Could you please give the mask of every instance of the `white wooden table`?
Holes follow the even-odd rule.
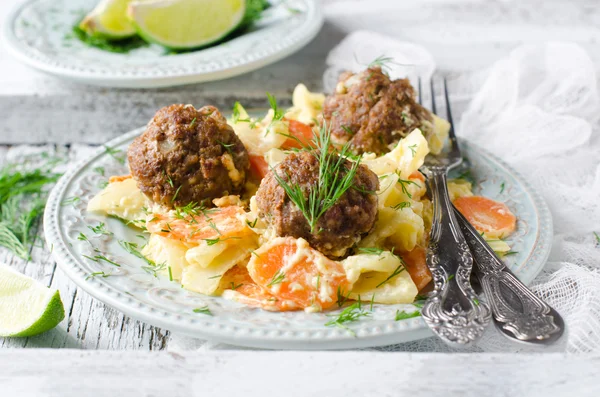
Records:
[[[436,392],[466,395],[546,395],[578,390],[578,395],[599,396],[600,388],[596,373],[600,365],[600,357],[566,357],[560,354],[530,355],[451,355],[361,352],[329,353],[252,352],[219,350],[198,352],[149,354],[149,350],[168,350],[173,337],[169,332],[131,319],[94,299],[73,284],[56,265],[40,242],[32,250],[33,261],[25,261],[0,248],[0,261],[60,291],[68,317],[55,329],[37,337],[0,340],[0,396],[45,395],[51,396],[112,395],[119,389],[129,395],[199,395],[203,392],[234,391],[252,394],[258,390],[284,390],[291,396],[308,394],[309,390],[320,389],[329,394],[362,395],[393,395],[392,390],[406,389],[418,396]],[[33,72],[10,58],[0,45],[0,164],[19,160],[24,153],[48,151],[71,162],[86,155],[91,147],[145,123],[159,107],[173,103],[211,104],[228,109],[236,99],[249,106],[265,106],[265,90],[289,102],[290,90],[299,81],[313,89],[320,90],[325,55],[347,33],[355,29],[371,29],[419,43],[430,50],[438,63],[440,73],[458,76],[491,64],[519,44],[556,40],[574,40],[586,48],[600,69],[600,7],[597,0],[561,1],[557,0],[505,1],[433,0],[415,2],[324,0],[327,22],[318,37],[295,55],[256,72],[219,82],[153,90],[120,90],[74,85]],[[35,347],[89,349],[98,352],[35,350],[22,349]],[[0,6],[1,17],[16,0],[3,0]],[[374,4],[388,4],[388,12],[372,11]],[[439,379],[422,384],[413,379],[428,376]],[[228,375],[238,376],[238,383],[227,383]],[[467,98],[453,97],[460,107]],[[324,377],[335,379],[323,384]],[[287,366],[295,371],[281,371]],[[42,238],[41,224],[37,234]]]

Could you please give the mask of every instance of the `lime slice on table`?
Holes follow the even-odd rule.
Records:
[[[50,289],[36,281],[15,271],[4,265],[0,265],[0,337],[17,337],[32,336],[50,330],[60,323],[65,316],[64,308],[58,291]]]
[[[215,42],[225,37],[241,24],[247,6],[245,0],[158,0],[156,1],[142,2],[136,1],[131,3],[128,8],[127,14],[138,33],[145,40],[156,43],[168,48],[180,50],[201,47]]]
[[[103,37],[117,40],[133,36],[137,33],[128,18],[126,13],[128,5],[132,0],[103,0],[81,21],[79,27],[91,36]]]

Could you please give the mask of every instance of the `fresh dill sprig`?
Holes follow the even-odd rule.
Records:
[[[88,226],[89,229],[96,234],[103,235],[111,236],[113,233],[107,230],[105,226],[105,223],[101,222],[96,226],[92,227],[93,226]]]
[[[502,182],[500,186],[500,189],[499,194],[502,194],[504,192],[505,188],[505,182]]]
[[[176,190],[174,195],[171,200],[171,202],[175,202],[176,199],[179,193],[182,186],[180,185]]]
[[[199,308],[193,309],[194,314],[195,313],[198,313],[212,316],[213,315],[208,306],[204,306]]]
[[[148,265],[142,266],[142,269],[156,278],[158,277],[158,272],[166,269],[167,267],[166,263],[162,263],[158,264],[144,256],[139,249],[140,249],[139,244],[122,240],[118,240],[119,245],[125,250],[129,253],[145,261]]]
[[[415,311],[409,313],[403,310],[402,311],[398,310],[397,309],[395,316],[395,321],[398,321],[416,317],[420,316],[421,314],[419,310],[415,310]]]
[[[77,238],[77,239],[81,241],[85,241],[91,244],[91,243],[86,235],[81,232],[80,232]]]
[[[195,116],[189,126],[191,128],[193,128],[194,124],[195,125],[197,119]]]
[[[514,255],[518,254],[518,251],[509,251],[504,253],[503,252],[502,256],[507,256]]]
[[[382,70],[389,69],[389,64],[393,64],[395,63],[392,57],[387,57],[382,54],[372,61],[367,65],[367,68],[380,67]]]
[[[267,287],[268,287],[279,284],[283,282],[285,278],[285,273],[284,273],[279,270],[273,275],[273,276],[271,280],[267,285]]]
[[[593,233],[596,239],[596,246],[600,245],[600,235],[596,232],[594,231]]]
[[[331,130],[323,125],[313,139],[315,147],[305,145],[304,149],[317,158],[319,165],[319,182],[316,186],[312,186],[306,198],[303,187],[299,183],[289,182],[291,178],[288,174],[283,177],[273,170],[273,174],[278,184],[282,187],[289,198],[300,210],[310,226],[311,232],[315,230],[317,223],[323,214],[333,207],[346,191],[354,186],[354,179],[360,165],[360,158],[353,162],[347,159],[351,158],[350,145],[344,145],[340,151],[336,151],[331,141]],[[349,168],[346,164],[348,160],[351,164]]]
[[[32,169],[28,162],[7,165],[0,170],[0,245],[8,249],[16,255],[23,259],[30,260],[30,251],[33,241],[33,229],[44,209],[49,186],[58,180],[61,175],[51,171],[51,167],[55,166],[55,161],[46,154],[45,159],[49,159],[47,163],[36,169]]]
[[[408,191],[407,186],[412,184],[417,186],[419,185],[415,182],[410,180],[405,180],[401,178],[400,174],[398,174],[398,180],[397,182],[401,185],[401,189],[402,191],[407,197],[412,199],[412,194]]]
[[[99,174],[103,176],[105,175],[105,168],[100,166],[96,167],[92,170]]]
[[[235,291],[235,290],[243,285],[243,283],[237,284],[237,285],[232,281],[230,285],[231,285],[230,289]]]
[[[360,298],[359,300],[346,308],[339,313],[336,317],[325,324],[325,326],[342,328],[346,330],[352,334],[352,335],[356,336],[355,332],[349,328],[346,324],[352,322],[358,321],[360,318],[370,316],[371,312],[364,310],[361,303]]]
[[[251,228],[255,228],[257,223],[258,218],[256,218],[252,223],[247,220],[246,219],[246,224]]]

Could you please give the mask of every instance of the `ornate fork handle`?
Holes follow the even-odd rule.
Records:
[[[458,222],[467,241],[476,263],[476,271],[485,294],[490,302],[494,317],[494,322],[501,332],[510,337],[522,341],[552,343],[562,335],[564,328],[564,322],[558,313],[538,297],[514,276],[514,275],[498,257],[485,241],[467,220],[454,208]]]
[[[426,171],[433,198],[433,221],[429,246],[427,252],[427,264],[433,276],[434,289],[422,309],[422,316],[431,329],[440,337],[447,342],[454,344],[465,345],[473,342],[480,338],[491,320],[491,313],[489,308],[484,302],[480,302],[470,284],[470,277],[473,261],[468,245],[457,223],[447,190],[446,179],[447,169],[444,165],[434,166],[427,167]]]

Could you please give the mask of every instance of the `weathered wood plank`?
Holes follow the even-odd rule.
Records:
[[[600,391],[596,370],[600,363],[600,356],[570,356],[562,354],[525,355],[483,354],[430,354],[355,352],[302,352],[226,351],[182,354],[139,352],[111,352],[105,351],[85,352],[73,350],[58,352],[47,350],[11,350],[0,352],[0,382],[5,395],[78,397],[83,395],[104,396],[202,396],[225,395],[247,396],[284,394],[288,397],[313,395],[319,391],[322,395],[367,396],[391,396],[409,393],[415,397],[436,395],[469,397],[494,396],[597,396]]]
[[[28,261],[17,257],[4,248],[0,248],[0,262],[7,264],[18,271],[60,291],[66,314],[65,320],[55,329],[40,335],[28,338],[0,338],[0,348],[46,347],[61,348],[109,349],[158,350],[166,348],[170,333],[131,319],[96,300],[79,288],[58,268],[50,253],[51,247],[45,246],[41,221],[37,229],[37,241],[30,251],[32,259]],[[64,164],[57,166],[60,172],[86,156],[96,148],[88,146],[75,144],[68,148],[52,145],[36,146],[0,147],[0,165],[3,161],[10,163],[21,161],[25,158],[43,161],[39,155],[45,152],[51,157],[55,155],[64,160]]]

